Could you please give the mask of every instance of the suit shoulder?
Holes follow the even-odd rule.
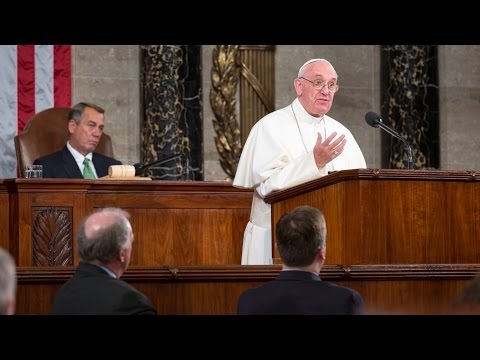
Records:
[[[334,292],[338,294],[348,295],[352,294],[359,295],[359,293],[355,290],[351,288],[345,286],[337,285],[337,284],[326,281],[322,281],[321,283],[327,286],[330,290],[330,291]]]
[[[47,155],[45,155],[39,158],[34,161],[34,164],[38,165],[42,165],[48,162],[57,161],[62,158],[62,152],[61,150]]]

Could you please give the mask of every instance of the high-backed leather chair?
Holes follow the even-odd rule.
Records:
[[[27,123],[24,128],[23,133],[16,135],[14,139],[17,162],[17,177],[24,177],[24,166],[32,164],[38,158],[60,150],[64,147],[69,138],[68,123],[68,115],[71,108],[51,108],[42,111],[33,116]],[[114,158],[112,142],[109,135],[103,133],[95,152]]]

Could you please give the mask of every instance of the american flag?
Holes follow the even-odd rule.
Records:
[[[0,178],[9,178],[16,177],[16,159],[13,139],[15,135],[21,132],[30,118],[38,112],[51,107],[71,107],[71,45],[0,45],[0,51]]]

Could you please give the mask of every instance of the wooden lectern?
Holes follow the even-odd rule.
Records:
[[[465,280],[465,273],[480,265],[480,173],[464,171],[359,169],[339,171],[313,181],[269,195],[264,200],[272,206],[272,230],[274,258],[278,263],[279,258],[275,243],[276,224],[282,214],[302,205],[310,205],[318,208],[324,212],[327,226],[327,253],[326,264],[343,267],[346,280],[364,279],[368,272],[369,279],[388,280],[394,279],[411,280]],[[443,297],[441,308],[445,309],[452,296],[462,289],[465,281],[457,283],[437,284],[423,294],[427,296]],[[409,287],[414,281],[410,285],[404,283],[397,288],[392,284],[390,296],[398,296],[406,301],[422,301],[422,289]],[[357,288],[364,294],[372,291],[361,284]],[[348,284],[356,288],[354,281]],[[425,302],[419,309],[425,310]]]

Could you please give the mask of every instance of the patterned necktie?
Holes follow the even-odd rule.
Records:
[[[83,177],[86,179],[96,179],[96,178],[89,164],[90,160],[88,158],[84,158],[83,165],[84,163]]]

